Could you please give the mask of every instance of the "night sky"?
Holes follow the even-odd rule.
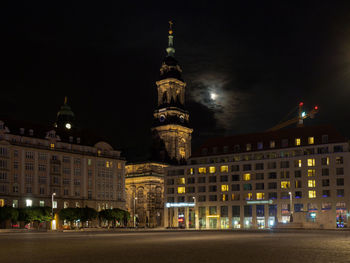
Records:
[[[111,145],[122,150],[131,162],[146,158],[151,142],[152,113],[156,105],[156,82],[167,43],[168,20],[174,20],[175,55],[183,70],[183,77],[187,83],[187,108],[190,112],[194,146],[209,137],[266,130],[284,119],[295,117],[296,111],[288,117],[285,116],[301,101],[305,103],[305,111],[318,104],[320,110],[315,119],[305,121],[306,125],[332,124],[346,136],[350,136],[349,106],[350,92],[350,1],[232,1],[230,6],[225,1],[172,1],[137,3],[129,4],[118,1],[107,3],[85,1],[81,3],[66,5],[62,2],[48,1],[39,4],[32,1],[9,1],[3,3],[0,12],[2,52],[1,63],[4,67],[1,78],[0,114],[21,120],[29,120],[36,123],[53,122],[66,95],[76,116],[77,126],[86,128],[104,136]],[[217,94],[215,101],[210,98],[211,93]]]

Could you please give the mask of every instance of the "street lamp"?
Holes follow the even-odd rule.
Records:
[[[290,222],[293,222],[293,211],[292,204],[293,206],[292,201],[292,192],[289,192],[290,202]]]
[[[135,216],[136,212],[136,203],[137,197],[134,197],[134,216],[133,214],[134,218],[134,229],[136,226],[136,214]]]
[[[56,229],[56,223],[54,219],[54,210],[53,212],[54,206],[54,196],[56,195],[55,191],[53,194],[52,192],[52,228],[51,226],[52,230]]]

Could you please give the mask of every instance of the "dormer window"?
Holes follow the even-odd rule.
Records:
[[[29,135],[32,136],[33,136],[34,132],[33,129],[30,129],[29,131]]]
[[[223,148],[223,152],[226,153],[228,152],[229,148],[228,146],[224,146]]]
[[[77,139],[77,143],[80,144],[81,140],[79,136]]]
[[[252,145],[250,144],[246,144],[246,151],[251,151],[252,146],[251,148]]]
[[[213,147],[213,149],[212,149],[214,154],[217,153],[218,148],[217,147]]]
[[[69,136],[69,142],[72,143],[73,143],[73,136]]]
[[[257,144],[257,148],[258,150],[262,150],[263,148],[263,142],[258,142]]]
[[[24,130],[24,128],[20,128],[20,134],[23,135],[24,135],[25,128]]]

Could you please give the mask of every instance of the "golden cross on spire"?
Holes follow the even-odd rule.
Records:
[[[171,35],[173,32],[172,27],[173,23],[170,19],[169,24],[169,34]]]

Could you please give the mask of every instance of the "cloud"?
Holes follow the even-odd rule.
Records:
[[[241,110],[240,104],[243,95],[234,88],[234,80],[225,74],[213,72],[202,74],[192,74],[189,77],[190,85],[190,89],[186,89],[189,93],[189,98],[194,101],[201,104],[213,112],[213,115],[217,123],[218,128],[222,128],[226,130],[231,130],[235,125],[235,120]],[[210,97],[213,92],[217,95],[214,100]]]

